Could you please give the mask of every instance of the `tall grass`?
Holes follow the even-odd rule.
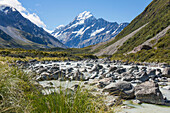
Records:
[[[103,100],[90,94],[87,90],[83,90],[79,88],[73,92],[75,93],[69,92],[71,90],[63,90],[60,88],[58,93],[54,93],[47,95],[42,94],[42,92],[40,92],[44,89],[36,83],[33,79],[33,74],[24,72],[16,67],[9,67],[8,65],[0,63],[0,112],[5,113],[11,112],[22,113],[22,112],[27,113],[95,113],[114,112],[108,108],[103,104]]]

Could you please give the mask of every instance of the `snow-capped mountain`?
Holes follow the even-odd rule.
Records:
[[[97,44],[97,43],[106,41],[114,37],[128,25],[128,23],[123,23],[119,25],[117,22],[109,22],[101,18],[97,19],[91,13],[87,11],[83,11],[85,12],[81,13],[77,16],[75,18],[72,22],[65,26],[63,26],[63,25],[56,28],[52,34],[52,35],[58,39],[67,46],[69,47],[80,48],[85,47],[91,45]]]
[[[60,47],[65,48],[67,47],[63,44],[57,39],[50,34],[45,31],[44,29],[39,27],[33,23],[29,20],[25,18],[14,8],[10,6],[0,4],[0,47],[17,48],[21,48],[32,49],[41,48]]]

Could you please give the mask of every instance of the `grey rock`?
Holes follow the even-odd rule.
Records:
[[[37,73],[40,74],[44,72],[47,72],[47,69],[45,68],[39,68],[41,69],[37,70]]]
[[[136,77],[136,79],[141,81],[144,82],[150,79],[149,78],[149,77],[146,72],[142,72],[138,73],[138,75]]]
[[[165,86],[162,88],[169,90],[170,90],[170,86]]]
[[[109,72],[113,72],[113,71],[117,70],[117,67],[110,67],[109,70]]]
[[[123,81],[116,83],[112,83],[107,86],[103,89],[103,92],[108,92],[112,95],[119,96],[124,99],[127,99],[134,98],[134,88],[132,84],[128,82]]]
[[[158,84],[152,81],[147,81],[145,82],[140,84],[135,87],[135,93],[136,99],[140,100],[142,102],[157,104],[164,104],[164,99],[162,94],[160,90],[159,91],[159,87]]]
[[[146,73],[150,76],[153,75],[156,75],[156,69],[152,69],[154,70],[150,70]]]
[[[51,75],[49,73],[45,72],[44,72],[42,73],[41,73],[39,77],[38,76],[37,80],[51,80]]]
[[[138,104],[142,104],[142,102],[141,101],[136,99],[137,100],[133,100],[133,103]]]
[[[165,67],[162,74],[167,77],[170,78],[170,67]]]

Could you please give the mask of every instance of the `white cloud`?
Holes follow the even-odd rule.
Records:
[[[0,0],[0,4],[5,4],[13,7],[17,9],[22,15],[23,16],[28,19],[35,24],[40,27],[46,28],[45,27],[47,26],[42,22],[44,21],[40,21],[42,20],[34,13],[30,14],[22,5],[18,0]]]

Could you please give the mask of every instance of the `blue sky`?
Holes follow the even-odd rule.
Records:
[[[136,16],[142,12],[145,8],[152,0],[18,0],[26,10],[30,13],[34,13],[40,17],[41,21],[43,21],[46,26],[47,29],[52,30],[59,25],[63,24],[65,25],[72,21],[78,14],[84,11],[89,11],[97,18],[102,18],[108,21],[112,22],[116,22],[120,23],[125,22],[129,22],[133,20]]]

